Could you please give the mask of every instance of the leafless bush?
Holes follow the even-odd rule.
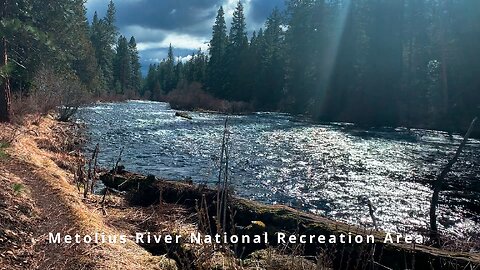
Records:
[[[87,89],[82,84],[76,75],[68,74],[61,74],[56,72],[52,69],[47,68],[43,68],[36,73],[33,82],[33,86],[28,93],[20,93],[15,96],[12,106],[16,116],[19,120],[28,114],[35,114],[44,115],[53,111],[57,112],[59,121],[67,121],[77,112],[78,108],[89,100],[89,95]]]

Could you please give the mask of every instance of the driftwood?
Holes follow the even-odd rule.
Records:
[[[323,217],[306,213],[284,206],[268,206],[241,198],[231,197],[229,204],[229,213],[233,218],[231,226],[240,227],[246,227],[254,221],[260,221],[265,224],[265,230],[271,239],[278,232],[301,235],[323,235],[327,236],[352,233],[354,235],[373,235],[375,239],[375,244],[307,244],[303,247],[304,255],[316,256],[320,250],[328,250],[334,258],[334,269],[355,269],[362,268],[367,265],[379,269],[379,265],[394,269],[464,269],[464,267],[480,265],[480,253],[453,252],[423,245],[388,243],[384,243],[386,233],[375,231],[367,231],[361,228],[334,221]],[[198,208],[199,203],[204,208],[208,205],[207,213],[210,219],[203,220],[203,224],[215,224],[216,204],[217,190],[185,183],[159,180],[153,176],[147,176],[129,173],[124,171],[114,175],[107,171],[99,177],[109,188],[125,191],[131,204],[148,206],[159,202],[160,196],[165,203],[179,204],[192,209]],[[262,245],[254,247],[245,247],[251,251],[264,248]],[[210,229],[214,234],[217,229],[213,225]],[[270,242],[275,244],[274,239]]]

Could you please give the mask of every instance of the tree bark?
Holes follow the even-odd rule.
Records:
[[[1,84],[0,105],[0,122],[10,122],[12,116],[11,107],[11,96],[10,83],[9,78],[7,73],[2,80]],[[2,39],[2,48],[3,46],[2,55],[2,64],[5,69],[8,63],[7,44],[5,35]]]

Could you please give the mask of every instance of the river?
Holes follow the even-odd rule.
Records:
[[[338,220],[371,228],[372,223],[365,200],[369,199],[375,208],[375,216],[380,229],[396,232],[410,232],[427,226],[431,188],[424,179],[432,179],[454,153],[462,138],[458,134],[451,137],[444,132],[401,128],[360,129],[350,124],[338,123],[320,124],[286,114],[276,113],[257,113],[253,114],[229,117],[229,129],[231,136],[230,174],[236,195],[270,204],[283,204]],[[193,121],[174,116],[175,112],[165,103],[136,101],[122,103],[100,103],[80,110],[80,118],[88,127],[89,149],[100,143],[99,162],[101,166],[112,167],[122,147],[124,148],[122,162],[128,170],[154,175],[167,179],[183,179],[191,177],[194,182],[212,184],[216,182],[225,115],[191,112]],[[439,210],[439,221],[441,228],[455,234],[459,234],[480,228],[478,217],[467,208],[450,202],[448,197],[442,196],[443,203]],[[480,141],[470,140],[458,163],[449,175],[450,180],[458,181],[464,179],[480,181]]]

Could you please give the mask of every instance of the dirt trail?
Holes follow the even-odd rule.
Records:
[[[84,246],[77,245],[51,244],[48,243],[48,232],[60,232],[63,234],[70,233],[78,229],[77,223],[69,213],[68,207],[65,204],[61,196],[55,188],[47,184],[44,179],[37,174],[36,169],[25,163],[14,159],[10,159],[1,165],[2,171],[7,171],[14,172],[14,177],[22,180],[26,189],[30,191],[30,195],[33,201],[37,214],[30,229],[33,234],[32,241],[33,254],[30,266],[40,269],[80,269],[79,266],[85,266],[87,269],[94,264],[84,259],[82,254],[85,250]]]
[[[68,144],[74,135],[67,132],[71,125],[59,123],[48,117],[42,119],[35,125],[30,123],[21,127],[0,126],[0,139],[10,136],[7,131],[19,133],[11,144],[1,149],[5,153],[0,160],[0,185],[4,187],[0,192],[0,269],[162,269],[165,262],[161,258],[153,256],[142,248],[130,241],[123,245],[103,244],[53,244],[48,242],[48,233],[94,235],[96,231],[108,234],[120,234],[117,230],[106,225],[93,195],[86,201],[72,183],[73,175],[66,169],[73,156],[62,150],[62,144]]]

